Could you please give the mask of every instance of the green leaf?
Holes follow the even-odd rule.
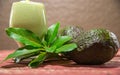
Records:
[[[57,49],[56,49],[55,53],[57,53],[68,52],[73,50],[78,47],[77,46],[75,43],[71,43],[73,44],[68,44],[64,45],[61,47]]]
[[[6,32],[8,35],[10,37],[26,45],[31,45],[37,47],[41,47],[40,41],[39,37],[38,37],[32,32],[26,29],[22,28],[8,28],[7,27]]]
[[[53,44],[52,46],[56,46],[58,49],[60,47],[64,44],[72,39],[72,37],[68,36],[59,36]]]
[[[31,67],[34,68],[32,67],[37,67],[39,65],[43,63],[43,62],[46,58],[47,57],[46,52],[42,52],[36,57],[38,58],[36,58],[27,65]]]
[[[44,51],[42,48],[39,48],[31,46],[27,46],[17,49],[19,50],[28,49],[26,50],[38,49],[38,51],[26,54],[23,55],[18,57],[15,57],[14,60],[15,63],[19,63],[21,60],[34,56],[39,54],[41,50]]]
[[[46,43],[45,37],[43,37],[42,42],[41,42],[43,46],[47,46],[47,41]]]
[[[40,52],[41,51],[37,51],[32,53],[27,54],[14,58],[14,62],[17,63],[18,63],[23,60],[25,59],[29,59],[31,57],[38,55]],[[31,59],[32,59],[33,58],[31,58]]]
[[[57,35],[60,24],[61,23],[57,23],[49,27],[47,32],[46,39],[47,43],[48,41],[48,44],[51,44],[55,39]]]
[[[46,52],[53,53],[55,51],[56,47],[57,46],[52,46],[50,47],[45,47]]]
[[[42,49],[38,48],[33,47],[33,48],[29,46],[30,47],[26,46],[26,47],[20,48],[14,52],[8,55],[3,61],[5,61],[9,59],[18,57],[22,56],[36,52],[40,51]]]

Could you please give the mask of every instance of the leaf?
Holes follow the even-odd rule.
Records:
[[[43,37],[42,42],[41,42],[43,46],[47,46],[47,41],[46,43],[45,37]]]
[[[27,46],[27,47],[20,48],[14,52],[8,55],[3,61],[5,61],[9,59],[18,57],[23,56],[27,54],[33,53],[41,50],[39,49],[41,48],[35,48],[35,50],[33,46],[33,49],[31,46],[31,48]]]
[[[27,54],[14,58],[14,62],[17,63],[18,63],[23,60],[25,59],[29,59],[31,57],[38,55],[40,52],[41,51],[37,51],[32,53]],[[31,58],[31,59],[32,59],[33,58]]]
[[[6,32],[8,35],[10,37],[26,45],[31,45],[37,47],[41,47],[40,41],[39,37],[38,37],[32,32],[23,28],[8,28],[7,27]]]
[[[38,65],[43,63],[43,62],[46,58],[47,57],[46,52],[41,52],[38,56],[37,58],[36,58],[27,65],[31,67],[34,68],[32,67],[37,67]]]
[[[48,28],[47,35],[46,36],[46,40],[48,43],[49,44],[53,42],[57,35],[60,24],[61,23],[57,23],[53,25]]]
[[[56,47],[57,46],[52,46],[50,47],[45,47],[46,52],[53,53],[55,51]]]
[[[61,47],[57,49],[56,49],[55,53],[57,53],[68,52],[73,50],[78,47],[77,46],[75,43],[71,43],[73,44],[68,44],[64,45]]]
[[[35,52],[27,54],[17,57],[14,58],[14,62],[17,63],[18,63],[22,60],[28,58],[39,54],[41,50],[44,50],[41,48],[39,48],[39,50]],[[30,46],[26,46],[18,49],[19,50],[28,49],[26,50],[38,49],[37,47]]]
[[[56,46],[58,49],[60,47],[67,42],[72,39],[70,36],[59,36],[53,44],[52,46]]]

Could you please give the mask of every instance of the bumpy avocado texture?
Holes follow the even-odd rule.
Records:
[[[62,31],[61,35],[67,35],[73,37],[73,39],[69,42],[73,42],[77,44],[78,46],[78,48],[70,52],[64,54],[67,58],[72,60],[79,64],[83,64],[92,65],[102,64],[112,59],[118,51],[119,47],[119,42],[115,34],[109,31],[110,30],[102,29],[94,29],[86,32],[86,31],[81,30],[81,28],[74,26],[70,26],[72,27],[69,27],[65,29]]]

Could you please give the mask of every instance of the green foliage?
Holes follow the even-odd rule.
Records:
[[[40,40],[38,37],[39,36],[37,36],[32,32],[28,30],[21,28],[8,28],[7,27],[6,32],[8,35],[10,37],[24,44],[25,45],[30,45],[38,47],[42,46],[39,44]]]
[[[58,34],[58,30],[60,26],[60,23],[55,23],[57,24],[54,24],[48,28],[48,30],[44,37],[41,39],[32,32],[23,28],[7,28],[6,31],[9,37],[10,37],[24,44],[24,47],[18,49],[14,52],[8,55],[4,60],[4,61],[9,59],[14,58],[20,60],[23,58],[28,58],[34,56],[35,56],[37,57],[33,59],[35,60],[31,60],[29,64],[28,65],[28,66],[33,67],[37,67],[38,65],[43,63],[46,58],[47,60],[47,56],[48,58],[50,53],[54,54],[52,55],[61,53],[66,52],[68,52],[73,50],[78,47],[77,46],[75,43],[68,43],[68,40],[69,42],[72,38],[69,36],[59,36]],[[17,62],[17,60],[14,61]]]

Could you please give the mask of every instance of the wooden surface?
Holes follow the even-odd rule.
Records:
[[[102,65],[78,65],[73,62],[69,61],[52,61],[46,62],[42,65],[37,68],[32,69],[28,67],[27,67],[26,63],[22,63],[18,64],[13,63],[12,60],[9,60],[1,64],[0,65],[0,75],[58,75],[56,74],[61,75],[120,75],[120,50],[117,55],[110,61]],[[13,52],[13,50],[3,50],[1,51],[0,52],[0,61],[4,59],[2,58],[5,58],[8,54]]]
[[[49,25],[50,25],[59,21],[61,23],[61,27],[71,25],[77,25],[81,26],[85,29],[87,30],[97,28],[104,28],[108,29],[116,34],[120,40],[120,0],[86,0],[32,0],[30,1],[41,2],[45,4],[46,11],[47,23]],[[19,1],[21,0],[0,0],[0,50],[11,49],[16,49],[17,47],[16,43],[13,40],[9,39],[5,32],[5,28],[9,26],[9,20],[11,8],[13,2]]]

